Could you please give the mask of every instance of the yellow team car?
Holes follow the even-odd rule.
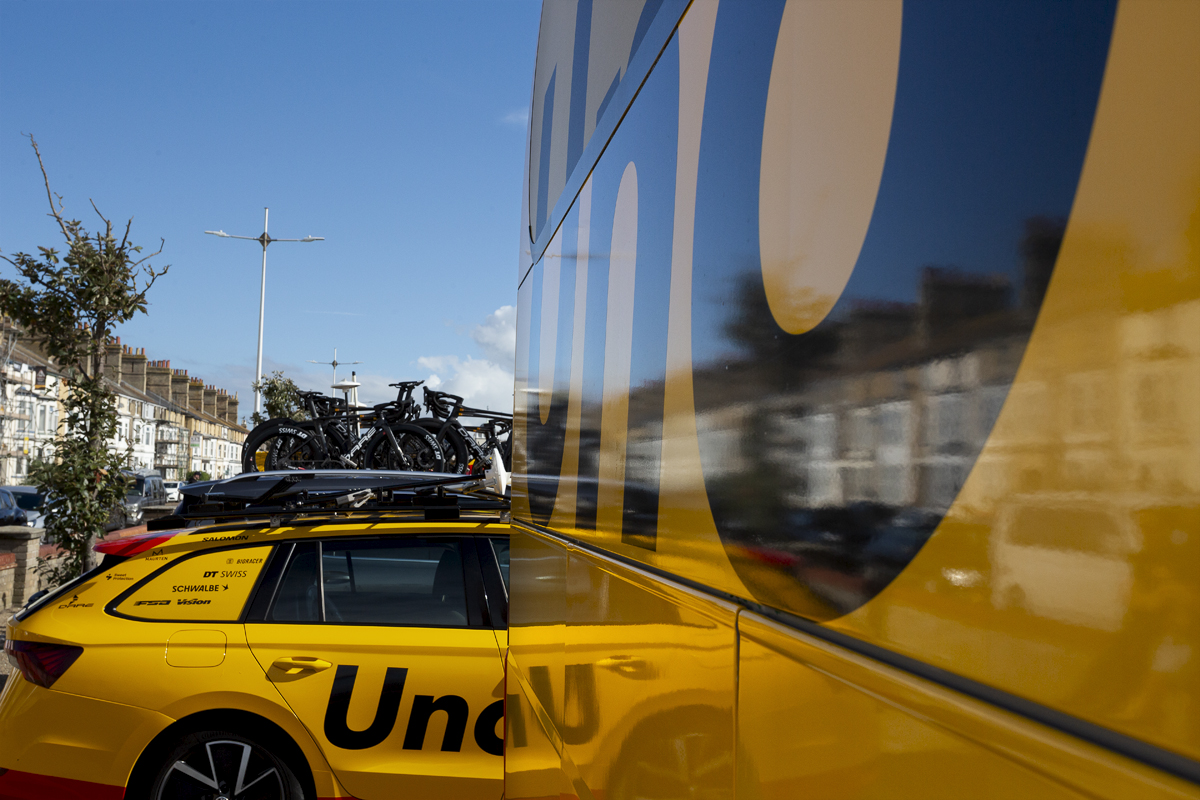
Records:
[[[500,472],[483,481],[457,476],[351,472],[263,473],[187,487],[172,528],[99,545],[104,561],[83,577],[30,603],[8,623],[6,651],[16,668],[0,697],[0,798],[152,798],[156,800],[263,800],[279,798],[500,798],[502,794],[508,549],[506,475]]]

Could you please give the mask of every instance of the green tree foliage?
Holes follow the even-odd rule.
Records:
[[[139,258],[142,249],[129,241],[131,218],[119,240],[111,222],[91,203],[103,224],[103,231],[89,232],[79,220],[66,220],[61,196],[53,193],[36,141],[29,137],[41,168],[51,211],[66,244],[65,255],[54,248],[39,247],[37,256],[19,252],[12,257],[0,256],[16,269],[18,280],[0,279],[0,311],[14,320],[64,369],[67,387],[65,424],[55,440],[55,460],[34,463],[29,475],[45,495],[45,528],[66,554],[65,562],[55,568],[42,567],[53,584],[73,578],[85,569],[92,539],[102,534],[113,510],[123,501],[127,487],[120,471],[126,455],[108,450],[118,430],[115,394],[103,378],[103,358],[116,326],[146,311],[148,290],[169,267],[157,271],[146,262],[162,251]]]
[[[253,425],[258,425],[271,419],[288,418],[295,420],[307,419],[308,415],[302,408],[297,385],[289,378],[285,378],[282,371],[274,371],[270,377],[264,377],[252,384],[254,390],[261,391],[266,412],[265,416],[257,412],[252,414],[251,419]]]

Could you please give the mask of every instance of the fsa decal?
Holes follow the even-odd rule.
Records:
[[[134,603],[135,606],[163,606],[170,605],[171,602],[168,598],[167,600],[139,600]]]
[[[342,749],[359,750],[377,746],[391,734],[397,718],[408,670],[404,668],[387,667],[379,704],[371,724],[364,731],[352,731],[347,724],[347,715],[358,669],[357,665],[338,665],[324,721],[324,733],[330,743]],[[446,695],[436,698],[431,695],[418,695],[414,698],[403,742],[403,750],[422,750],[428,726],[433,713],[446,712],[447,722],[440,749],[444,752],[460,752],[469,716],[469,706],[465,699],[457,695]],[[498,756],[503,755],[503,740],[495,734],[495,725],[504,715],[504,700],[499,700],[487,706],[480,714],[473,728],[474,740],[484,752]]]

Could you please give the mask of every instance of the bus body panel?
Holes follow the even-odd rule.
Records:
[[[736,796],[786,796],[844,771],[846,796],[875,796],[884,786],[934,787],[933,774],[982,775],[1001,792],[1135,796],[1144,791],[1193,792],[1200,779],[1200,205],[1200,7],[1193,3],[719,3],[632,3],[621,13],[586,1],[546,4],[534,90],[518,302],[514,471],[514,551],[541,552],[513,564],[512,609],[536,605],[545,620],[510,630],[509,694],[546,738],[514,756],[510,716],[509,796],[635,792],[634,784],[612,782],[613,759],[563,735],[564,726],[595,725],[594,741],[628,739],[638,724],[635,705],[564,721],[570,675],[577,704],[582,665],[637,655],[622,623],[598,613],[586,624],[590,645],[569,658],[572,613],[601,601],[570,588],[611,556],[659,621],[679,602],[654,587],[688,585],[746,620],[718,671],[734,680],[723,700],[694,700],[716,689],[706,668],[671,673],[677,708],[733,709],[729,759],[758,771],[736,775]],[[885,683],[925,680],[935,687],[918,711],[854,676],[860,656],[892,666]],[[668,727],[641,751],[717,747],[699,711],[690,745]],[[806,654],[810,637],[848,648],[816,669]],[[994,706],[985,722],[961,723],[982,704]],[[688,644],[665,633],[661,642],[684,657]],[[787,721],[816,716],[792,734]]]

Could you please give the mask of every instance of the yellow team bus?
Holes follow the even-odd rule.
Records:
[[[507,799],[1200,797],[1200,3],[1193,0],[996,1],[908,0],[548,0],[543,8],[533,88],[520,251],[505,779]]]

